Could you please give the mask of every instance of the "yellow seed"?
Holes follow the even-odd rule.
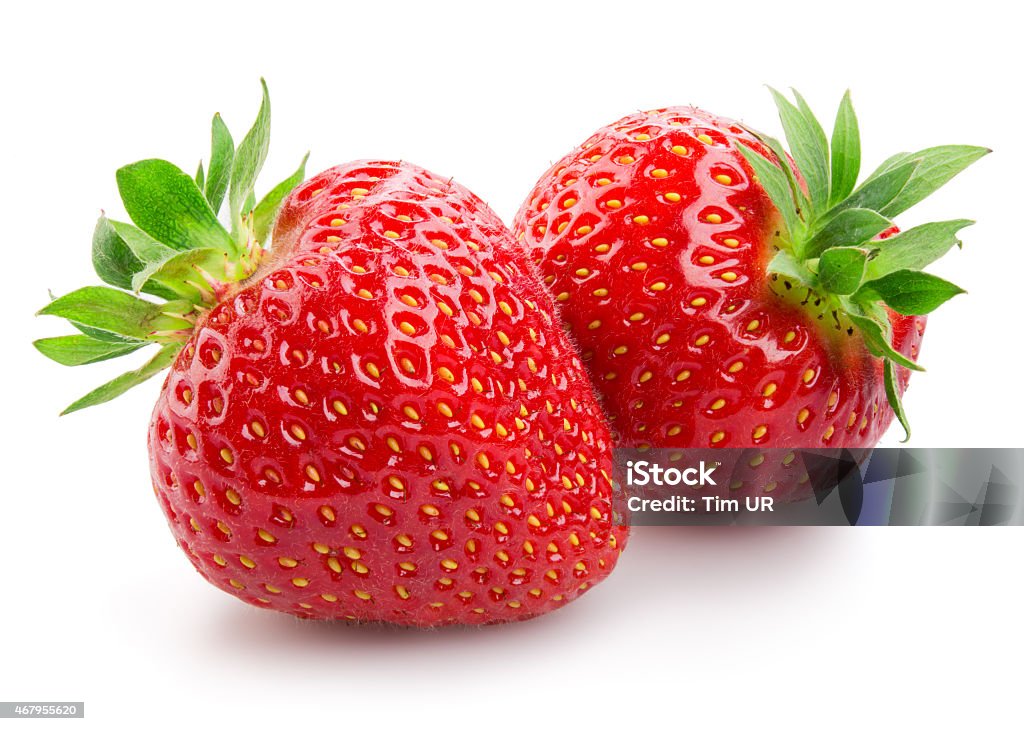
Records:
[[[643,271],[647,270],[648,266],[647,262],[636,262],[631,265],[631,269],[635,271]]]
[[[455,381],[455,377],[451,370],[443,366],[438,369],[438,375],[444,380],[450,383]]]
[[[659,292],[664,290],[668,287],[666,282],[655,282],[650,285],[649,288],[652,291]]]
[[[810,414],[809,409],[804,408],[800,410],[797,416],[798,423],[802,424],[806,421]]]
[[[830,425],[826,430],[823,436],[823,440],[828,441],[834,433],[834,426]]]
[[[298,565],[298,561],[292,558],[288,557],[280,557],[278,560],[279,565],[285,568],[294,568]]]
[[[734,272],[728,271],[721,274],[721,279],[728,282],[733,282],[737,279],[738,275]]]
[[[714,224],[718,224],[722,222],[722,218],[720,214],[714,213],[710,213],[712,214],[708,214],[706,218],[707,222]]]
[[[656,338],[655,343],[658,345],[663,345],[670,341],[670,335],[666,333],[663,333]]]
[[[638,312],[630,315],[628,319],[633,322],[637,322],[643,320],[645,316],[643,313]]]
[[[723,440],[725,436],[724,432],[719,431],[714,433],[711,437],[711,440],[714,444]]]
[[[795,339],[796,335],[794,331],[788,331],[784,337],[784,343],[790,343]]]
[[[633,218],[633,222],[639,225],[646,225],[650,222],[650,218],[645,215],[638,215]]]
[[[747,323],[746,329],[749,333],[759,328],[760,323],[759,320],[755,319]]]
[[[668,192],[664,194],[664,198],[669,201],[675,203],[680,201],[681,197],[679,193],[673,192]]]
[[[658,247],[664,247],[668,246],[669,242],[667,238],[662,237],[658,237],[651,240],[651,245]]]
[[[644,383],[650,380],[653,376],[652,371],[644,371],[639,377],[639,382]]]
[[[609,290],[605,288],[599,288],[594,290],[592,294],[597,297],[605,297],[609,294]]]
[[[668,174],[667,170],[659,168],[654,170],[650,173],[652,177],[660,179],[667,178]]]
[[[690,304],[695,307],[699,307],[703,306],[707,304],[707,299],[704,297],[697,297],[692,300]]]
[[[258,531],[258,537],[263,541],[269,543],[276,543],[277,540],[274,536],[264,529],[260,528]]]
[[[707,344],[710,340],[710,336],[705,334],[698,337],[694,342],[695,346],[701,347]]]
[[[719,410],[726,405],[726,401],[720,398],[713,402],[710,408],[713,410]]]
[[[671,148],[671,152],[677,155],[683,156],[687,154],[687,148],[680,145],[676,145]]]
[[[722,241],[725,245],[731,248],[735,248],[739,246],[739,241],[734,238],[727,238]]]
[[[609,208],[616,209],[620,208],[622,205],[622,201],[615,199],[613,199],[606,202],[606,206]]]
[[[802,381],[806,384],[811,382],[815,376],[815,371],[812,369],[806,369],[802,375]]]
[[[220,451],[220,455],[223,461],[228,464],[233,464],[234,458],[232,452],[226,448],[222,448]]]
[[[723,185],[732,185],[732,179],[730,176],[723,174],[717,174],[714,179],[718,182]]]
[[[394,231],[388,230],[384,232],[384,236],[390,239],[397,239],[400,235]]]
[[[714,144],[714,140],[710,136],[705,133],[703,133],[699,135],[698,134],[697,139],[706,144]]]
[[[766,425],[760,425],[754,429],[753,434],[753,439],[761,439],[767,433],[768,429]]]
[[[691,371],[685,369],[680,371],[680,372],[676,374],[675,379],[678,383],[686,380],[691,376]]]

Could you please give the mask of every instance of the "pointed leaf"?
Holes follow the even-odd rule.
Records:
[[[862,208],[880,211],[893,201],[907,185],[920,161],[913,158],[899,164],[879,175],[866,181],[850,195],[839,203],[830,211],[830,215],[852,208]]]
[[[914,158],[913,153],[907,152],[901,152],[891,156],[884,161],[866,178],[865,183],[875,178],[897,166]]]
[[[853,108],[849,90],[842,98],[836,117],[831,142],[831,179],[829,205],[834,206],[848,196],[855,188],[860,169],[860,158],[861,154],[858,122]]]
[[[935,191],[972,163],[991,152],[988,148],[969,146],[940,146],[926,149],[914,154],[914,158],[919,159],[920,163],[908,183],[892,201],[880,211],[889,217],[893,217],[915,205]]]
[[[920,271],[901,269],[893,272],[879,279],[872,280],[866,283],[857,294],[857,298],[879,299],[895,311],[905,315],[926,315],[953,297],[964,292],[960,287],[936,276]]]
[[[892,222],[875,211],[861,208],[855,208],[843,211],[827,222],[824,227],[807,242],[803,254],[806,259],[818,257],[827,249],[838,246],[857,246],[870,240],[883,231],[892,226]]]
[[[94,231],[92,246],[92,257],[94,269],[102,281],[123,289],[130,289],[133,275],[145,265],[118,232],[121,226],[127,227],[129,224],[118,224],[101,215]],[[175,293],[162,286],[155,283],[142,291],[167,299],[172,298]]]
[[[234,143],[229,131],[219,114],[215,114],[212,121],[210,169],[205,188],[205,196],[215,214],[219,212],[226,194],[231,177],[234,154]]]
[[[125,166],[117,171],[117,182],[125,207],[134,223],[153,238],[174,249],[183,250],[207,246],[214,246],[233,252],[234,244],[228,233],[221,225],[193,179],[171,163],[156,159],[149,159]]]
[[[896,363],[912,370],[923,371],[922,367],[897,351],[891,346],[887,332],[879,322],[874,319],[848,313],[847,315],[858,329],[863,337],[866,345],[871,353],[878,357],[889,359]]]
[[[791,238],[801,229],[791,190],[784,171],[764,157],[758,151],[742,142],[738,146],[741,153],[751,166],[760,183],[779,212]]]
[[[201,292],[209,289],[203,284],[205,280],[197,274],[196,267],[207,264],[206,271],[213,269],[218,272],[223,268],[223,260],[226,255],[218,249],[206,248],[174,253],[162,260],[152,262],[133,277],[132,288],[137,291],[148,282],[154,281],[175,289],[181,297],[197,302],[202,300]],[[188,282],[195,282],[201,289]]]
[[[148,343],[135,341],[129,342],[105,341],[92,338],[85,335],[70,335],[36,340],[33,344],[43,355],[63,365],[74,366],[94,363],[128,354],[142,347]]]
[[[818,265],[818,279],[822,288],[829,292],[840,295],[845,295],[855,293],[862,282],[870,253],[868,249],[852,247],[836,247],[825,250],[821,255]]]
[[[296,171],[266,194],[255,207],[253,211],[253,226],[255,239],[262,243],[266,242],[278,210],[282,202],[291,190],[305,178],[305,166],[310,153],[306,153]]]
[[[915,227],[883,241],[877,241],[878,254],[868,265],[868,279],[876,279],[900,269],[921,269],[942,257],[954,246],[961,245],[956,233],[974,222],[962,219],[942,222],[928,223]]]
[[[198,165],[197,171],[195,177],[196,186],[201,190],[203,189],[205,182],[205,174],[203,164],[201,160]]]
[[[121,375],[87,394],[70,405],[61,414],[65,415],[84,408],[109,401],[124,393],[131,388],[147,380],[170,365],[181,346],[177,344],[169,344],[161,348],[154,357],[140,368]]]
[[[233,227],[239,219],[246,199],[252,192],[254,184],[266,158],[269,143],[270,125],[270,103],[266,82],[261,79],[263,98],[255,123],[239,145],[235,157],[230,181],[229,204]]]
[[[911,433],[909,422],[906,415],[898,389],[896,367],[892,360],[886,359],[884,366],[884,385],[888,401],[905,432],[905,438],[901,441],[906,442],[910,439]]]
[[[144,341],[150,336],[156,325],[164,322],[160,307],[125,292],[105,287],[91,286],[76,290],[53,301],[37,313],[62,317],[88,327]]]
[[[824,210],[828,197],[828,150],[823,132],[812,114],[810,118],[778,92],[770,88],[777,107],[789,146],[798,168],[804,176],[813,208],[819,211]]]

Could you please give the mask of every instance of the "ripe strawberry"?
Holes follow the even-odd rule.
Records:
[[[466,188],[406,162],[362,161],[332,168],[288,192],[302,177],[301,170],[256,207],[244,203],[266,149],[267,99],[258,122],[229,166],[232,236],[215,221],[219,200],[168,163],[146,160],[117,174],[127,210],[138,227],[101,220],[96,268],[109,283],[168,296],[167,304],[153,304],[116,289],[87,288],[58,299],[42,311],[67,317],[85,334],[36,343],[43,352],[69,363],[68,352],[134,349],[154,340],[162,345],[155,359],[127,379],[136,382],[170,364],[149,428],[153,487],[179,544],[205,579],[249,603],[305,617],[384,621],[416,626],[520,620],[550,611],[574,599],[613,570],[626,533],[612,523],[609,437],[585,373],[563,331],[552,321],[552,305],[529,260],[494,213]],[[73,405],[69,411],[98,402],[123,389],[116,381]],[[259,246],[282,199],[271,252]],[[181,243],[165,260],[148,265],[147,253]],[[215,118],[214,160],[228,144]],[[136,253],[121,270],[116,252]],[[209,173],[222,175],[223,153]]]
[[[915,363],[927,313],[962,289],[919,270],[959,243],[955,233],[971,222],[963,220],[926,224],[883,240],[878,235],[893,226],[891,217],[909,208],[988,151],[973,147],[938,147],[892,157],[855,190],[861,160],[857,124],[848,95],[842,101],[831,144],[799,94],[796,106],[775,92],[793,159],[776,141],[734,122],[687,106],[632,114],[598,131],[543,175],[516,216],[514,231],[531,251],[555,297],[611,416],[619,444],[631,447],[873,447],[896,415],[907,426],[899,399]]]

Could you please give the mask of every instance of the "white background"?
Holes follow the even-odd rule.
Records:
[[[303,3],[226,6],[178,1],[156,5],[18,3],[6,9],[0,40],[2,95],[0,179],[4,237],[3,482],[0,506],[0,700],[86,700],[91,728],[133,727],[142,714],[156,714],[158,725],[246,728],[303,727],[523,728],[642,726],[645,720],[690,727],[1007,727],[1019,725],[1021,529],[638,529],[614,576],[584,599],[555,614],[515,627],[430,632],[311,624],[250,608],[204,584],[176,549],[149,489],[144,430],[160,379],[109,405],[58,420],[60,407],[118,371],[118,363],[70,370],[45,361],[28,342],[63,331],[59,323],[32,318],[50,288],[61,293],[90,282],[89,241],[100,208],[122,215],[112,172],[126,162],[159,155],[190,169],[207,150],[209,117],[219,109],[239,139],[257,111],[260,74],[271,86],[274,134],[264,187],[288,174],[311,148],[310,173],[358,157],[404,158],[456,178],[483,196],[509,222],[538,174],[593,130],[635,109],[691,102],[775,133],[780,132],[765,84],[798,87],[828,121],[843,90],[851,86],[861,121],[867,168],[896,151],[954,142],[987,145],[997,150],[899,222],[906,226],[929,219],[971,217],[964,247],[934,269],[970,290],[932,318],[921,357],[929,372],[915,376],[906,400],[917,446],[1022,446],[1020,383],[1021,157],[1020,27],[995,3],[903,5],[897,3],[667,2],[465,4]]]

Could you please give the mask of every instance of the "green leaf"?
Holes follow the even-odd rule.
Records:
[[[203,163],[201,160],[198,165],[197,171],[195,177],[196,186],[201,190],[203,189],[205,180],[205,175],[204,170]]]
[[[255,123],[238,146],[231,174],[229,200],[232,226],[239,222],[245,201],[252,192],[254,184],[266,158],[269,143],[270,125],[270,104],[268,91],[265,81],[261,79],[263,98]]]
[[[203,278],[197,274],[196,267],[204,264],[207,271],[214,269],[218,272],[223,269],[224,253],[217,249],[206,248],[174,253],[162,260],[152,262],[133,277],[132,288],[137,291],[148,282],[153,281],[175,288],[182,297],[198,302],[202,299],[201,292],[210,289]],[[188,283],[193,281],[198,287]]]
[[[902,269],[921,269],[942,257],[954,246],[961,245],[956,233],[974,222],[969,220],[960,219],[942,222],[927,223],[900,233],[883,241],[876,242],[879,250],[878,255],[868,264],[868,279],[877,279],[889,273]]]
[[[804,176],[813,208],[820,211],[825,209],[828,198],[829,153],[826,138],[819,124],[798,94],[798,102],[802,108],[795,106],[776,90],[769,88],[776,104],[789,146],[798,168]]]
[[[905,315],[926,315],[953,297],[965,291],[953,283],[928,273],[909,269],[901,269],[866,283],[857,294],[857,298],[880,299],[895,311]]]
[[[242,208],[241,214],[243,218],[248,217],[252,213],[256,203],[255,195],[254,191],[250,191],[249,195],[247,196]]]
[[[147,380],[170,365],[180,348],[180,344],[169,344],[162,347],[151,360],[138,369],[123,374],[92,391],[67,407],[61,414],[65,415],[95,405],[107,402],[122,394],[131,388]]]
[[[121,224],[101,216],[95,227],[92,244],[92,257],[94,269],[102,281],[123,289],[130,289],[132,276],[145,265],[120,234],[121,227],[135,228],[125,224]],[[174,292],[156,283],[142,290],[150,294],[167,299],[174,297]],[[141,231],[134,230],[143,235]]]
[[[106,287],[91,286],[79,289],[54,300],[36,314],[59,316],[88,327],[140,340],[147,340],[155,329],[164,329],[168,323],[159,306],[122,291]]]
[[[908,183],[920,161],[915,159],[910,159],[875,177],[867,180],[851,194],[835,206],[830,213],[834,214],[852,208],[862,208],[880,211],[895,199]]]
[[[829,292],[840,295],[846,295],[854,293],[862,282],[867,264],[871,251],[863,248],[849,247],[837,247],[827,249],[822,253],[818,263],[818,279],[822,288]]]
[[[309,155],[308,151],[295,172],[268,192],[253,209],[253,227],[255,239],[262,243],[266,241],[281,203],[291,190],[305,178],[305,168]]]
[[[848,196],[855,188],[860,169],[860,158],[861,154],[859,129],[849,90],[842,98],[836,117],[831,142],[831,181],[829,199],[829,205],[834,206]]]
[[[205,188],[205,196],[215,214],[219,212],[226,194],[231,177],[234,154],[234,142],[226,125],[219,114],[215,114],[212,121],[210,169]]]
[[[738,149],[751,166],[759,181],[771,200],[779,211],[785,225],[791,238],[797,235],[801,228],[791,189],[784,171],[764,157],[758,151],[740,141]]]
[[[988,148],[954,145],[929,148],[913,154],[913,158],[920,161],[911,178],[899,193],[890,203],[879,211],[890,218],[912,207],[935,191],[972,163],[991,152]]]
[[[913,153],[907,152],[901,152],[893,155],[885,160],[866,178],[865,183],[877,177],[902,163],[909,161],[914,158]]]
[[[165,245],[177,250],[213,246],[229,251],[234,251],[234,243],[227,231],[221,226],[209,204],[196,185],[194,180],[171,163],[157,159],[149,159],[125,166],[117,171],[117,182],[125,207],[134,223],[143,231]]]
[[[766,271],[770,274],[777,274],[785,277],[805,287],[813,288],[813,282],[811,281],[810,274],[804,266],[799,263],[793,255],[786,251],[778,251],[767,266]]]
[[[911,432],[909,422],[906,415],[898,389],[896,367],[893,361],[886,359],[884,363],[884,385],[887,399],[897,418],[905,432],[905,437],[902,442],[906,442],[910,440]]]
[[[857,246],[870,240],[883,231],[892,226],[892,222],[875,211],[862,208],[853,208],[843,211],[828,221],[821,230],[808,241],[804,248],[803,256],[808,259],[820,256],[827,248]]]
[[[74,366],[94,363],[128,354],[144,346],[146,342],[104,341],[84,335],[70,335],[36,340],[33,344],[43,355],[63,365]]]
[[[911,370],[924,371],[922,367],[900,353],[891,346],[887,332],[877,320],[868,317],[847,313],[847,315],[858,329],[863,337],[866,345],[871,353],[875,356],[888,359]]]

